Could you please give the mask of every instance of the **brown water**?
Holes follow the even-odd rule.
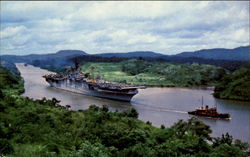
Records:
[[[16,65],[25,81],[25,92],[22,96],[26,96],[36,99],[45,97],[47,98],[51,98],[55,97],[56,99],[61,100],[61,105],[70,105],[72,110],[87,109],[92,104],[99,106],[108,105],[111,111],[119,110],[120,111],[132,107],[138,111],[140,120],[149,121],[155,126],[159,126],[162,124],[168,127],[172,125],[180,119],[187,120],[193,116],[187,114],[187,111],[193,110],[201,105],[201,97],[204,96],[204,104],[208,105],[211,107],[217,104],[218,111],[222,113],[230,113],[233,119],[229,120],[225,120],[206,118],[198,117],[201,120],[211,127],[213,131],[212,136],[222,136],[220,135],[227,132],[235,138],[250,143],[250,102],[233,101],[216,99],[211,95],[214,92],[210,89],[202,89],[180,88],[149,88],[140,90],[138,94],[134,97],[130,103],[111,100],[78,94],[49,87],[49,84],[41,76],[50,72],[49,71],[28,65],[28,66],[18,63]]]

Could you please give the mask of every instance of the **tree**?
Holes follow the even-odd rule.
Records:
[[[6,155],[11,153],[14,152],[13,146],[11,145],[7,139],[0,139],[0,157],[2,155]]]
[[[128,117],[137,118],[138,118],[139,114],[134,108],[129,108],[129,109],[123,112],[123,115]]]
[[[222,137],[213,138],[213,147],[216,147],[222,144],[225,144],[232,145],[233,139],[233,137],[227,133],[225,134],[227,135],[222,134]]]

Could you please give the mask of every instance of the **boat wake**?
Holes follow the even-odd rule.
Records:
[[[189,112],[184,111],[169,109],[164,107],[154,106],[154,107],[139,103],[133,103],[133,105],[140,108],[154,111],[169,112],[179,113],[183,114],[187,114]]]

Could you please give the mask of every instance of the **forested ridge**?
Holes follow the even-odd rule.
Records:
[[[212,138],[210,135],[212,131],[209,127],[200,121],[194,118],[187,121],[181,120],[169,128],[165,128],[163,125],[159,128],[153,127],[149,122],[145,123],[137,119],[138,113],[132,108],[123,112],[109,112],[108,106],[99,107],[92,105],[88,110],[80,111],[73,111],[68,108],[59,105],[60,101],[53,98],[52,100],[43,99],[39,100],[33,100],[19,95],[23,90],[23,82],[19,76],[15,75],[0,67],[1,88],[0,93],[0,156],[33,157],[69,156],[76,157],[123,157],[127,156],[134,157],[177,157],[181,156],[204,157],[246,157],[248,145],[238,140],[233,140],[231,136],[227,134],[217,138]]]

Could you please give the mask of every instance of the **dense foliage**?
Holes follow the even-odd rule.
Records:
[[[104,80],[111,81],[136,84],[139,85],[154,86],[183,87],[210,85],[213,85],[219,81],[225,73],[225,71],[223,68],[215,67],[210,65],[188,64],[174,64],[162,62],[150,62],[142,60],[130,60],[117,63],[90,63],[84,64],[82,68],[84,72],[87,72],[95,76],[99,75],[103,77]]]
[[[24,92],[23,84],[23,80],[22,79],[19,75],[11,73],[10,71],[0,66],[0,97],[1,98],[3,97],[3,93],[13,94],[17,94],[16,95],[21,93]]]
[[[250,101],[250,69],[242,68],[238,70],[231,74],[228,74],[224,76],[221,82],[217,85],[215,89],[214,96],[219,98],[228,99],[243,100]]]
[[[234,141],[230,135],[224,135],[220,138],[210,138],[211,129],[208,126],[194,118],[187,121],[180,121],[169,128],[162,127],[156,128],[137,119],[138,113],[132,108],[124,112],[109,112],[108,106],[99,107],[92,105],[88,110],[80,111],[72,111],[59,105],[59,101],[54,98],[51,100],[44,99],[38,100],[34,100],[24,97],[18,95],[23,87],[17,76],[14,76],[4,69],[1,69],[1,81],[6,82],[1,85],[0,114],[0,156],[6,155],[20,157],[47,157],[56,156],[79,157],[152,157],[156,156],[163,157],[187,156],[198,157],[202,156],[207,157],[227,157],[229,156],[246,157],[247,144],[243,143],[238,140]],[[10,78],[11,82],[6,83]]]

